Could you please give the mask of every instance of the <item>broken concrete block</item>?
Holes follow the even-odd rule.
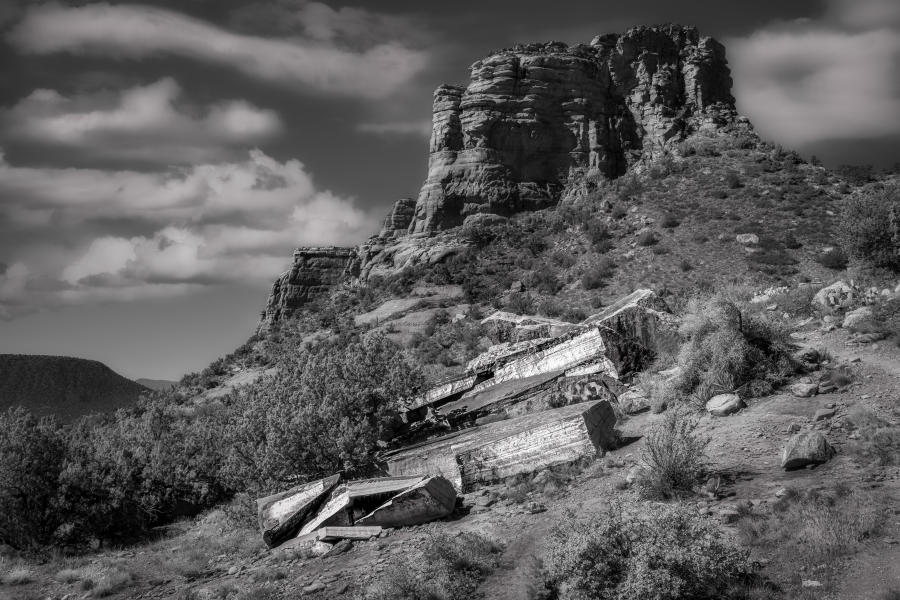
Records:
[[[451,483],[442,476],[426,478],[395,496],[369,514],[357,520],[356,525],[378,525],[382,527],[397,527],[417,525],[446,517],[453,512],[456,501],[456,491]]]
[[[318,508],[325,497],[340,481],[340,475],[334,475],[327,478],[306,483],[292,488],[286,491],[266,497],[257,500],[258,521],[265,542],[269,547],[273,547],[294,536],[311,514]]]
[[[439,474],[448,479],[458,491],[467,492],[484,484],[522,473],[532,472],[552,465],[574,461],[612,447],[615,442],[614,426],[616,418],[610,402],[605,401],[581,403],[471,428],[389,453],[384,456],[388,471],[393,475]]]
[[[354,525],[358,519],[368,514],[399,493],[422,481],[422,475],[368,479],[355,481],[342,484],[333,489],[319,510],[306,523],[300,531],[300,536],[327,526],[337,526],[348,527]]]

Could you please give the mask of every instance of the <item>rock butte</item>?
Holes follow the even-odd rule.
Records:
[[[732,82],[723,46],[690,26],[633,27],[624,33],[597,36],[591,43],[571,46],[558,42],[522,45],[496,52],[472,65],[467,87],[444,85],[435,90],[428,173],[417,198],[398,199],[384,221],[380,233],[356,248],[300,248],[295,252],[293,266],[275,282],[260,323],[263,330],[344,280],[365,279],[373,273],[390,273],[410,265],[438,263],[467,246],[453,231],[468,220],[494,215],[509,216],[519,212],[544,208],[584,193],[587,180],[619,177],[638,163],[672,150],[689,135],[706,131],[752,129],[748,121],[737,114],[731,92]]]

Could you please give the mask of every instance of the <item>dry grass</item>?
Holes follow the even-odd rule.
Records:
[[[678,408],[668,412],[663,419],[648,432],[645,438],[645,445],[641,453],[640,460],[644,468],[636,482],[642,497],[652,499],[666,499],[690,493],[704,471],[706,464],[705,450],[710,440],[701,436],[696,431],[699,420],[687,414],[684,409]]]
[[[772,508],[770,513],[747,512],[738,522],[739,536],[742,542],[776,557],[773,562],[780,561],[794,565],[793,570],[799,565],[813,566],[853,552],[866,540],[878,534],[885,518],[885,500],[881,497],[854,490],[841,484],[827,489],[816,489],[805,492],[790,489]]]
[[[35,579],[33,571],[23,566],[14,566],[5,571],[2,577],[2,582],[6,585],[14,586],[19,585],[24,585],[33,582]]]
[[[848,412],[848,419],[855,429],[858,439],[852,440],[847,445],[846,451],[867,464],[889,465],[900,464],[900,427],[895,423],[891,423],[883,419],[870,410],[856,405]]]

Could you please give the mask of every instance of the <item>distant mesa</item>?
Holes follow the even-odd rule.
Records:
[[[341,281],[389,274],[408,266],[438,263],[466,247],[452,232],[466,223],[485,217],[499,218],[552,206],[583,194],[587,183],[617,178],[666,153],[677,153],[680,142],[695,134],[750,133],[753,126],[736,112],[724,45],[690,27],[665,25],[636,27],[621,34],[598,35],[588,44],[569,45],[559,42],[520,45],[493,53],[472,65],[466,86],[441,85],[435,92],[427,177],[416,198],[399,199],[383,222],[381,232],[357,248],[301,248],[295,253],[293,267],[276,281],[260,323],[263,331]]]
[[[11,407],[21,406],[36,415],[45,416],[53,415],[64,421],[71,421],[86,414],[112,411],[134,404],[141,395],[149,392],[148,387],[123,377],[98,361],[69,357],[37,355],[0,354],[0,409],[5,410]]]

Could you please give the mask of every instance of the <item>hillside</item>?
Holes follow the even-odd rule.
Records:
[[[0,409],[21,405],[36,415],[55,415],[66,422],[88,413],[112,411],[133,404],[147,388],[116,373],[98,361],[68,357],[54,356],[3,354],[0,358]]]

